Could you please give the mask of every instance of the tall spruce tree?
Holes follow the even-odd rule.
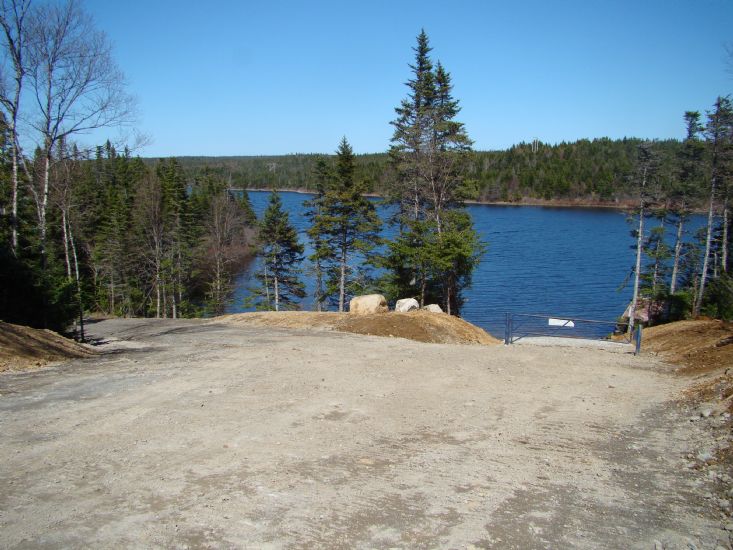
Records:
[[[708,211],[706,238],[698,294],[693,310],[694,315],[699,315],[705,293],[706,284],[710,275],[710,261],[714,231],[714,216],[719,193],[724,188],[733,152],[733,105],[729,97],[718,97],[712,111],[708,113],[708,119],[705,131],[711,160]]]
[[[305,216],[310,223],[307,233],[312,245],[313,253],[307,258],[311,263],[311,271],[315,280],[314,297],[314,306],[317,312],[322,311],[327,297],[325,285],[326,277],[326,265],[333,257],[331,249],[327,245],[325,234],[328,226],[324,223],[323,213],[326,191],[331,187],[333,179],[332,170],[325,158],[321,157],[316,161],[314,173],[315,185],[315,196],[310,200],[304,202],[306,209]]]
[[[305,296],[304,284],[300,281],[299,277],[304,248],[298,241],[297,232],[289,220],[288,214],[284,209],[278,191],[272,190],[269,203],[260,225],[260,250],[262,258],[262,267],[255,275],[256,280],[260,283],[260,287],[252,289],[251,301],[259,309],[280,311],[282,309],[297,309],[299,300]]]
[[[628,332],[632,332],[636,323],[636,313],[640,296],[642,276],[642,261],[644,252],[645,236],[645,217],[648,213],[648,209],[653,203],[655,194],[653,189],[659,167],[658,156],[652,148],[652,144],[647,142],[639,145],[637,151],[637,162],[635,176],[635,181],[639,188],[639,205],[636,213],[638,217],[637,228],[631,232],[636,241],[634,248],[636,260],[633,270],[634,278],[631,304],[629,310],[629,319]]]
[[[424,29],[417,38],[414,64],[410,65],[413,75],[407,83],[408,95],[395,110],[398,117],[392,122],[394,132],[391,142],[390,157],[395,179],[391,202],[397,205],[398,237],[390,243],[388,253],[381,264],[389,270],[384,283],[391,298],[416,297],[422,305],[427,301],[437,301],[451,314],[459,314],[462,290],[470,284],[472,272],[485,250],[473,228],[470,216],[463,210],[461,201],[471,143],[463,124],[454,119],[460,111],[458,101],[453,98],[451,76],[440,63],[433,65],[430,55],[431,49]]]
[[[672,214],[675,220],[676,229],[675,234],[675,243],[673,249],[673,262],[670,281],[669,294],[675,294],[677,287],[683,244],[684,226],[690,215],[693,206],[699,197],[699,193],[703,172],[704,150],[704,144],[699,138],[702,128],[700,121],[700,113],[695,111],[686,111],[684,117],[686,124],[686,136],[681,149],[677,152],[677,170],[676,177],[672,178],[673,184],[669,194],[670,196]]]

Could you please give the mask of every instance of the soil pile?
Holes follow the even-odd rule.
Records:
[[[216,322],[224,322],[228,324],[264,326],[283,328],[307,329],[313,328],[387,337],[397,337],[429,343],[471,344],[492,345],[502,343],[482,329],[454,316],[417,310],[406,313],[393,312],[367,315],[351,315],[347,313],[321,312],[266,312],[235,314],[216,318]]]
[[[643,331],[643,348],[657,353],[667,361],[681,366],[680,374],[695,374],[715,371],[721,368],[733,367],[733,323],[716,320],[692,320],[671,323],[650,328]]]
[[[92,350],[83,345],[61,336],[53,331],[36,329],[19,325],[10,324],[0,321],[0,372],[8,370],[17,370],[42,366],[50,362],[62,361],[66,359],[86,357],[93,354]]]

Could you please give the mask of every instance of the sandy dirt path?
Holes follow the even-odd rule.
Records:
[[[728,536],[704,495],[707,481],[685,466],[690,441],[700,437],[700,424],[688,421],[674,404],[682,383],[653,358],[599,350],[526,346],[458,346],[336,333],[233,326],[199,321],[109,320],[89,326],[90,334],[107,342],[104,355],[31,372],[0,375],[0,547],[333,548],[651,548],[729,547]]]

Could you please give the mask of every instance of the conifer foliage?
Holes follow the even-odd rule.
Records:
[[[250,301],[260,310],[298,309],[297,302],[305,296],[304,285],[299,277],[304,248],[299,242],[297,232],[289,220],[289,215],[284,209],[278,192],[274,189],[270,195],[270,201],[260,224],[260,253],[262,260],[262,266],[254,276],[261,286],[253,289]]]
[[[427,34],[423,30],[417,38],[414,64],[410,65],[412,77],[407,83],[408,95],[395,110],[398,117],[392,122],[394,128],[390,156],[395,178],[395,184],[389,200],[398,207],[395,222],[399,228],[399,236],[391,243],[382,264],[389,271],[384,283],[391,298],[415,297],[422,305],[437,301],[449,313],[458,315],[462,301],[462,291],[470,285],[472,272],[484,252],[484,247],[473,227],[471,217],[462,207],[471,142],[462,123],[455,119],[461,109],[452,95],[451,77],[439,61],[435,66],[430,57],[431,48]]]
[[[322,191],[311,201],[312,223],[309,235],[313,243],[315,252],[312,258],[317,270],[317,277],[322,274],[324,286],[316,298],[317,305],[327,300],[337,306],[339,312],[343,312],[350,297],[365,290],[369,285],[368,264],[372,262],[371,254],[380,241],[379,232],[381,224],[373,203],[364,196],[365,184],[355,178],[355,166],[353,150],[344,136],[338,146],[335,165],[331,168],[324,164],[318,165]]]

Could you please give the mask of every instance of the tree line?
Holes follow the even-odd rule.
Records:
[[[0,15],[4,53],[0,83],[0,314],[5,321],[64,330],[75,317],[83,334],[83,318],[88,310],[110,315],[179,316],[221,311],[228,298],[230,280],[249,253],[255,237],[254,216],[247,201],[236,201],[228,194],[225,183],[210,177],[187,178],[177,161],[168,158],[151,167],[125,149],[119,151],[110,143],[87,151],[76,140],[90,130],[123,125],[131,121],[135,106],[124,86],[124,78],[114,62],[107,39],[75,1],[34,3],[29,0],[2,0]]]
[[[635,138],[614,139],[598,138],[551,144],[536,142],[517,144],[504,151],[471,151],[466,157],[466,171],[461,190],[464,199],[491,202],[555,201],[581,204],[628,205],[638,197],[638,190],[629,176],[634,170],[637,147],[646,140]],[[214,175],[238,188],[316,191],[312,175],[320,158],[331,155],[311,154],[292,154],[277,156],[224,157],[182,157],[178,159],[185,172],[191,177]],[[355,177],[364,183],[366,192],[387,196],[395,178],[389,153],[355,154]],[[671,171],[682,143],[678,140],[661,140],[655,142],[662,166]],[[155,164],[155,158],[145,161]]]
[[[396,108],[389,150],[386,154],[356,155],[344,137],[333,155],[290,155],[286,157],[139,159],[126,147],[110,143],[84,150],[77,139],[89,130],[130,123],[134,108],[106,40],[75,1],[35,4],[28,0],[1,0],[0,21],[5,51],[0,81],[0,314],[4,320],[62,330],[76,317],[82,334],[84,313],[94,311],[109,315],[175,317],[222,313],[231,300],[233,278],[256,251],[263,259],[250,300],[258,309],[297,309],[306,292],[301,277],[307,268],[315,280],[314,308],[344,311],[351,295],[378,290],[392,299],[414,297],[422,304],[439,303],[446,312],[459,315],[464,292],[485,250],[462,203],[466,200],[568,199],[619,204],[637,200],[638,225],[634,230],[636,261],[631,270],[635,298],[666,303],[666,311],[710,312],[729,317],[730,209],[731,132],[730,99],[721,97],[703,122],[700,113],[686,113],[687,135],[684,141],[598,140],[548,145],[536,141],[501,152],[476,152],[462,122],[449,71],[435,60],[425,31],[418,36],[405,97]],[[232,192],[235,187],[309,190],[314,194],[307,204],[312,254],[307,259],[276,191],[262,219],[256,220],[246,194]],[[690,213],[704,208],[708,216],[707,229],[691,242],[682,239]],[[380,220],[366,194],[378,192],[391,207],[389,220]],[[382,222],[394,226],[396,236],[387,243],[379,237]],[[664,235],[672,226],[678,239],[670,248]],[[644,224],[650,215],[657,223],[650,232]]]
[[[670,161],[663,156],[670,153],[656,143],[638,144],[634,171],[631,178],[638,192],[633,231],[635,262],[629,273],[633,276],[633,295],[630,310],[630,327],[634,325],[640,304],[644,305],[651,323],[705,314],[724,319],[733,319],[733,278],[731,274],[731,232],[733,224],[730,213],[733,185],[733,106],[730,97],[718,97],[703,119],[701,112],[689,111],[684,114],[686,136]],[[688,223],[693,211],[705,211],[706,224],[690,239],[686,237]]]

